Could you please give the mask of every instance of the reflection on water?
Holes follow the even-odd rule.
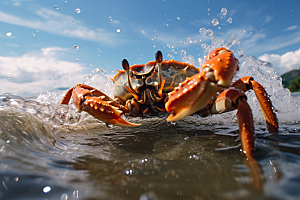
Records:
[[[56,91],[41,94],[36,100],[26,100],[20,97],[8,94],[0,95],[0,199],[101,199],[139,199],[143,200],[186,199],[200,200],[205,199],[298,199],[300,195],[299,185],[300,181],[300,98],[291,96],[290,92],[282,87],[281,81],[270,64],[239,53],[240,67],[239,77],[251,75],[266,88],[278,117],[280,127],[278,135],[269,135],[261,111],[253,92],[246,93],[253,112],[255,124],[255,134],[256,160],[247,160],[240,152],[240,143],[238,127],[235,112],[203,118],[193,115],[173,124],[166,122],[166,115],[137,118],[128,118],[131,122],[142,123],[142,127],[132,128],[109,127],[83,112],[79,114],[73,105],[58,105],[64,92]],[[83,82],[95,87],[110,95],[111,85],[108,78],[102,74],[100,70],[96,70]]]
[[[46,198],[51,199],[179,199],[274,199],[298,198],[300,194],[297,186],[300,182],[300,123],[281,123],[279,135],[268,135],[264,124],[256,124],[256,142],[257,162],[247,160],[240,152],[240,145],[237,122],[194,125],[187,120],[172,124],[168,123],[164,120],[165,116],[147,118],[143,119],[143,126],[136,128],[122,128],[116,127],[108,128],[90,116],[73,125],[53,126],[51,119],[42,121],[36,115],[17,108],[7,106],[1,107],[0,118],[0,143],[1,165],[0,178],[2,183],[0,193],[1,199],[9,199],[13,198],[22,199]]]

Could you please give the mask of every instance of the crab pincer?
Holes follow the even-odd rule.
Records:
[[[79,112],[84,111],[88,113],[94,117],[106,123],[107,124],[111,124],[116,126],[129,127],[134,127],[139,126],[142,124],[137,124],[126,121],[121,118],[121,114],[128,112],[128,109],[117,102],[112,100],[110,97],[98,90],[90,86],[84,85],[79,83],[78,85],[69,89],[63,98],[60,104],[68,104],[72,96],[73,102],[77,108]]]

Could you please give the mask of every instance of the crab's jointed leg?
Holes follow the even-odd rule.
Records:
[[[79,111],[83,111],[87,112],[94,117],[108,124],[112,124],[117,126],[130,127],[134,127],[142,125],[140,124],[136,124],[128,122],[122,119],[121,116],[122,113],[129,112],[127,108],[121,105],[117,102],[112,100],[109,96],[94,88],[83,84],[78,84],[77,86],[70,88],[62,99],[61,104],[68,104],[70,100],[71,96],[75,105]]]
[[[255,93],[261,108],[263,115],[265,119],[268,130],[272,133],[278,133],[278,121],[276,115],[273,110],[273,106],[271,101],[267,93],[262,85],[255,81],[253,77],[249,76],[248,77],[244,77],[234,82],[232,86],[241,90],[245,92],[251,89],[254,90]]]
[[[247,102],[247,98],[243,91],[234,88],[230,88],[222,92],[211,106],[209,109],[210,114],[218,114],[226,112],[237,109],[237,116],[239,127],[242,149],[243,152],[247,158],[252,158],[254,155],[254,128],[253,117],[252,112]]]

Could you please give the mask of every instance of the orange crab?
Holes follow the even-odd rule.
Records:
[[[276,133],[278,132],[278,123],[276,115],[273,111],[273,107],[267,93],[262,86],[251,77],[244,77],[232,83],[232,79],[239,69],[238,62],[231,51],[225,48],[217,48],[208,54],[200,72],[199,69],[189,64],[172,60],[163,60],[161,51],[156,51],[155,60],[143,65],[134,65],[130,67],[128,62],[125,58],[122,62],[124,71],[118,71],[118,74],[112,79],[114,84],[114,99],[94,88],[89,86],[80,84],[69,89],[63,98],[60,104],[68,104],[72,95],[74,103],[79,111],[85,111],[107,124],[112,124],[116,126],[133,127],[142,125],[129,122],[122,119],[121,115],[127,113],[134,116],[141,116],[145,113],[155,113],[167,111],[171,113],[167,119],[168,122],[177,121],[196,112],[197,112],[203,117],[213,114],[219,114],[237,109],[237,116],[238,120],[243,153],[249,158],[253,158],[254,154],[254,126],[252,112],[247,102],[247,98],[244,92],[253,89],[259,102],[269,131]]]

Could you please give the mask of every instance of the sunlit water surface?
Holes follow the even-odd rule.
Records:
[[[251,75],[266,87],[272,101],[280,123],[279,135],[270,135],[267,131],[258,103],[253,92],[247,92],[248,100],[254,115],[256,137],[255,142],[257,162],[247,160],[240,152],[240,143],[236,112],[202,118],[196,115],[188,117],[176,123],[166,123],[167,113],[159,116],[146,116],[142,118],[127,118],[132,122],[143,123],[141,127],[133,128],[109,127],[83,112],[79,114],[73,105],[58,105],[65,91],[54,91],[41,94],[35,100],[26,100],[14,95],[4,94],[0,97],[0,199],[7,199],[139,199],[143,200],[184,199],[298,199],[300,195],[300,118],[299,97],[293,97],[288,90],[282,88],[281,81],[270,64],[239,52],[240,68],[239,77]],[[91,85],[110,95],[111,82],[101,70],[94,70],[90,76],[85,77],[83,83]],[[225,45],[219,43],[209,48]]]

